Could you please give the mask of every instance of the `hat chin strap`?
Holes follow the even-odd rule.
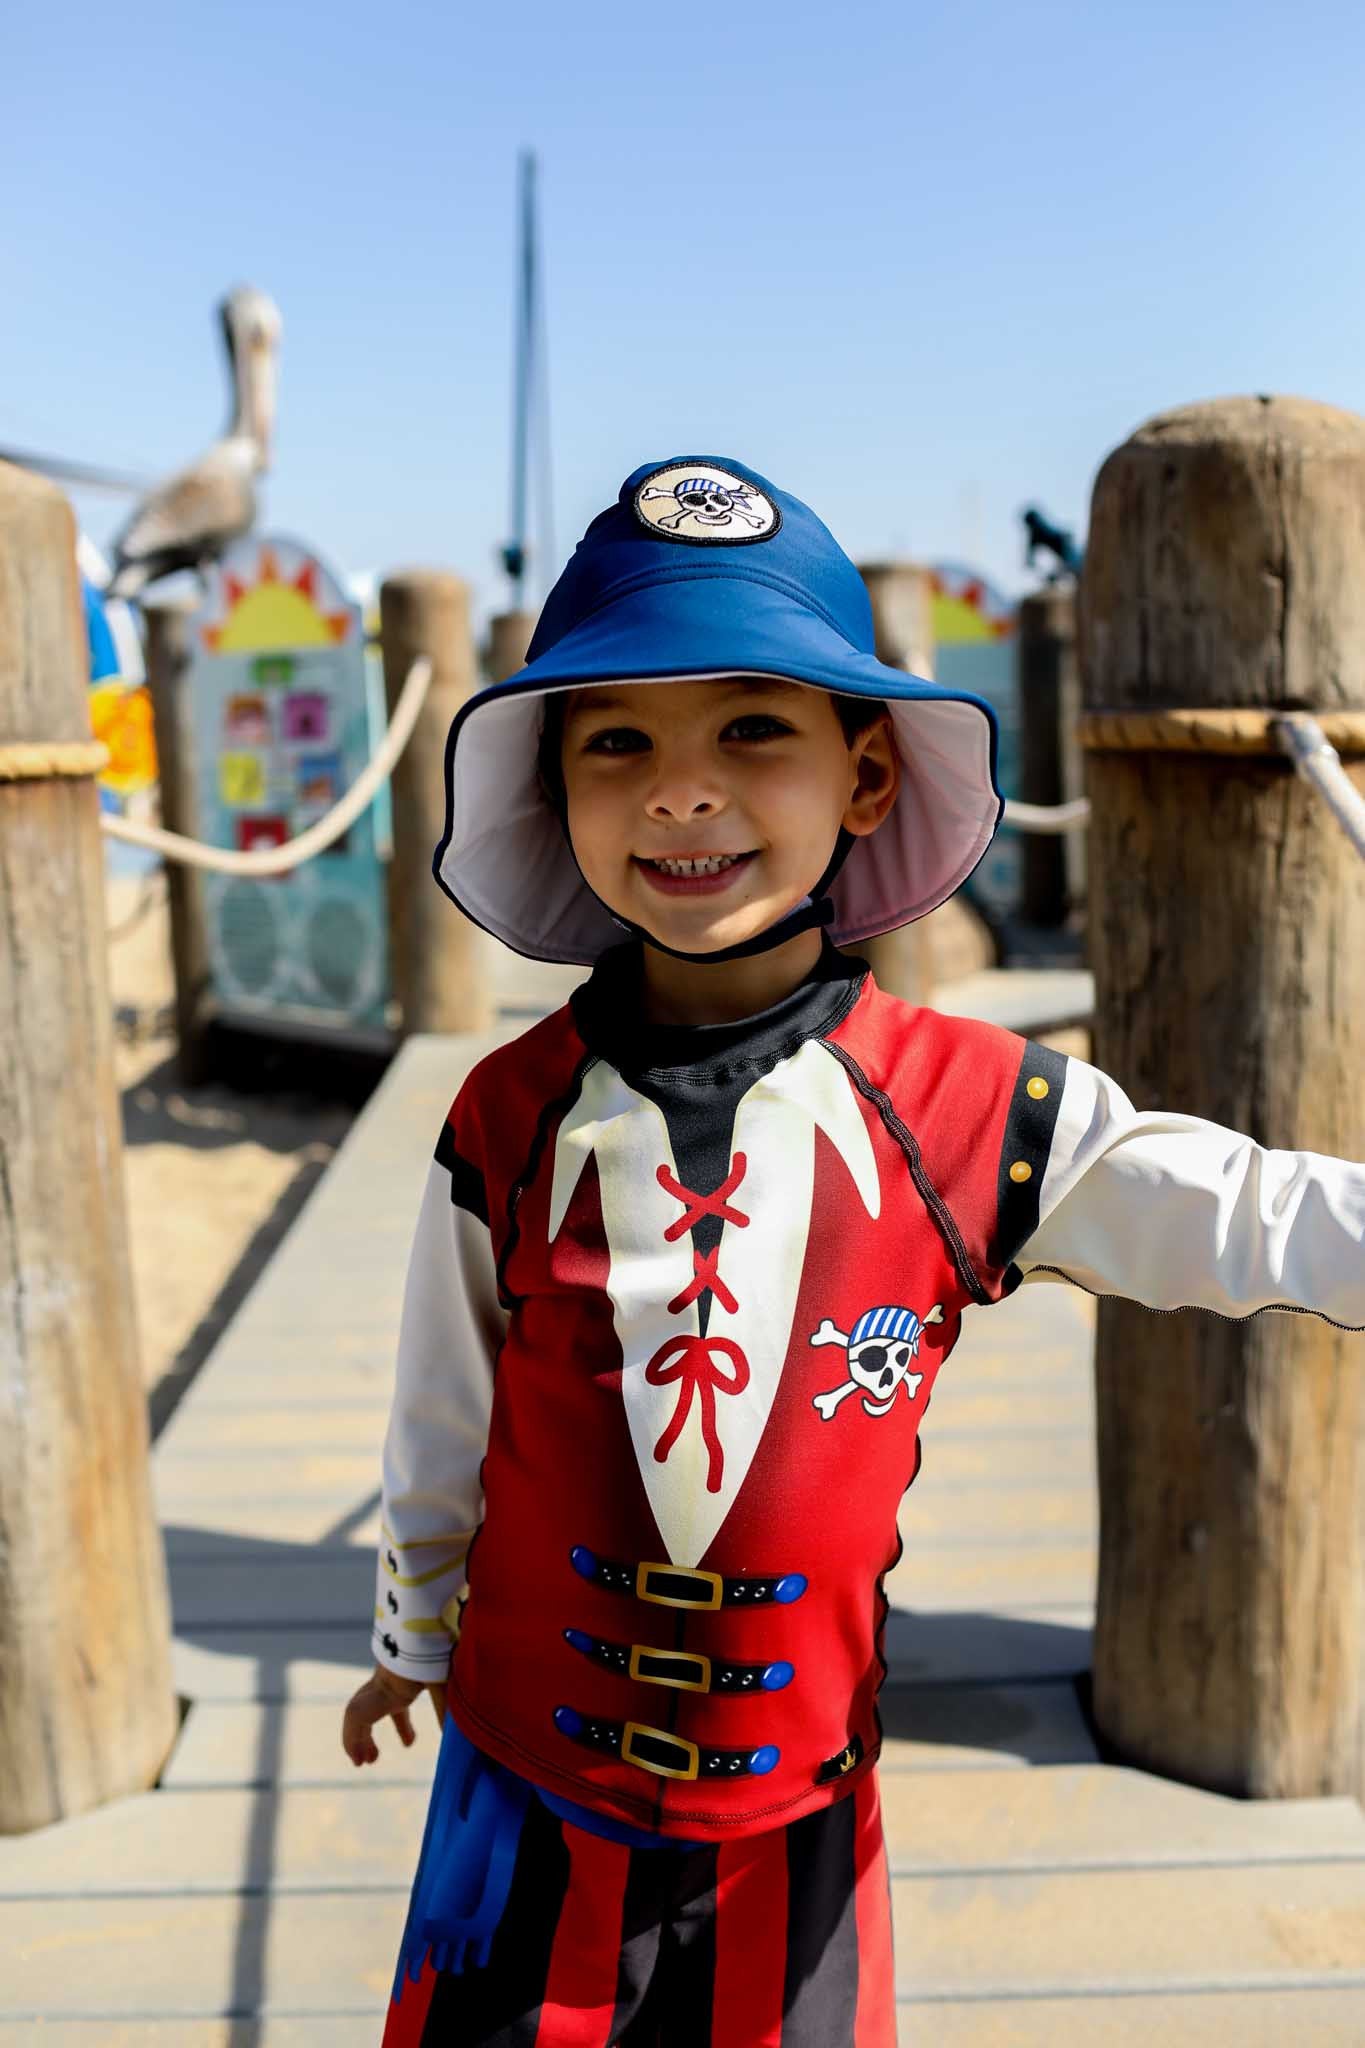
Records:
[[[841,828],[830,861],[808,897],[773,925],[746,941],[708,952],[690,952],[668,946],[643,927],[609,913],[624,932],[672,958],[700,965],[717,965],[762,954],[778,948],[808,930],[830,926],[837,912],[827,892],[854,846],[854,836]]]

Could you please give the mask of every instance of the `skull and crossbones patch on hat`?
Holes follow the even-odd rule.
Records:
[[[637,516],[657,537],[700,545],[748,543],[769,539],[780,529],[781,513],[775,502],[747,478],[705,462],[667,465],[645,477],[634,492],[633,505]]]

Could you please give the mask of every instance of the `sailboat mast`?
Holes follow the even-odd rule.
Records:
[[[519,240],[518,287],[514,345],[513,440],[511,492],[511,537],[502,554],[512,584],[514,609],[522,609],[527,559],[527,496],[531,406],[533,394],[534,350],[537,327],[537,290],[535,212],[536,160],[532,151],[519,153],[519,189],[518,212]]]

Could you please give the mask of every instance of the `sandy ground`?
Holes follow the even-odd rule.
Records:
[[[116,1074],[122,1101],[131,1252],[145,1382],[152,1392],[154,1423],[164,1419],[174,1392],[194,1371],[262,1268],[336,1150],[355,1114],[356,1104],[277,1086],[249,1092],[219,1083],[188,1090],[177,1079],[171,1005],[173,992],[164,880],[158,873],[147,880],[111,877],[107,891],[111,993],[114,1005]]]

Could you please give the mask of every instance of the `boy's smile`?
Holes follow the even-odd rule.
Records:
[[[646,879],[666,895],[714,894],[723,891],[756,856],[753,851],[733,854],[681,854],[656,858],[638,857],[636,862]]]
[[[813,892],[827,868],[841,829],[859,837],[875,829],[893,802],[897,785],[897,759],[884,716],[849,740],[829,692],[775,678],[728,676],[714,679],[603,685],[573,691],[566,704],[561,757],[569,833],[584,879],[610,910],[679,953],[704,955],[742,944],[774,926]]]

